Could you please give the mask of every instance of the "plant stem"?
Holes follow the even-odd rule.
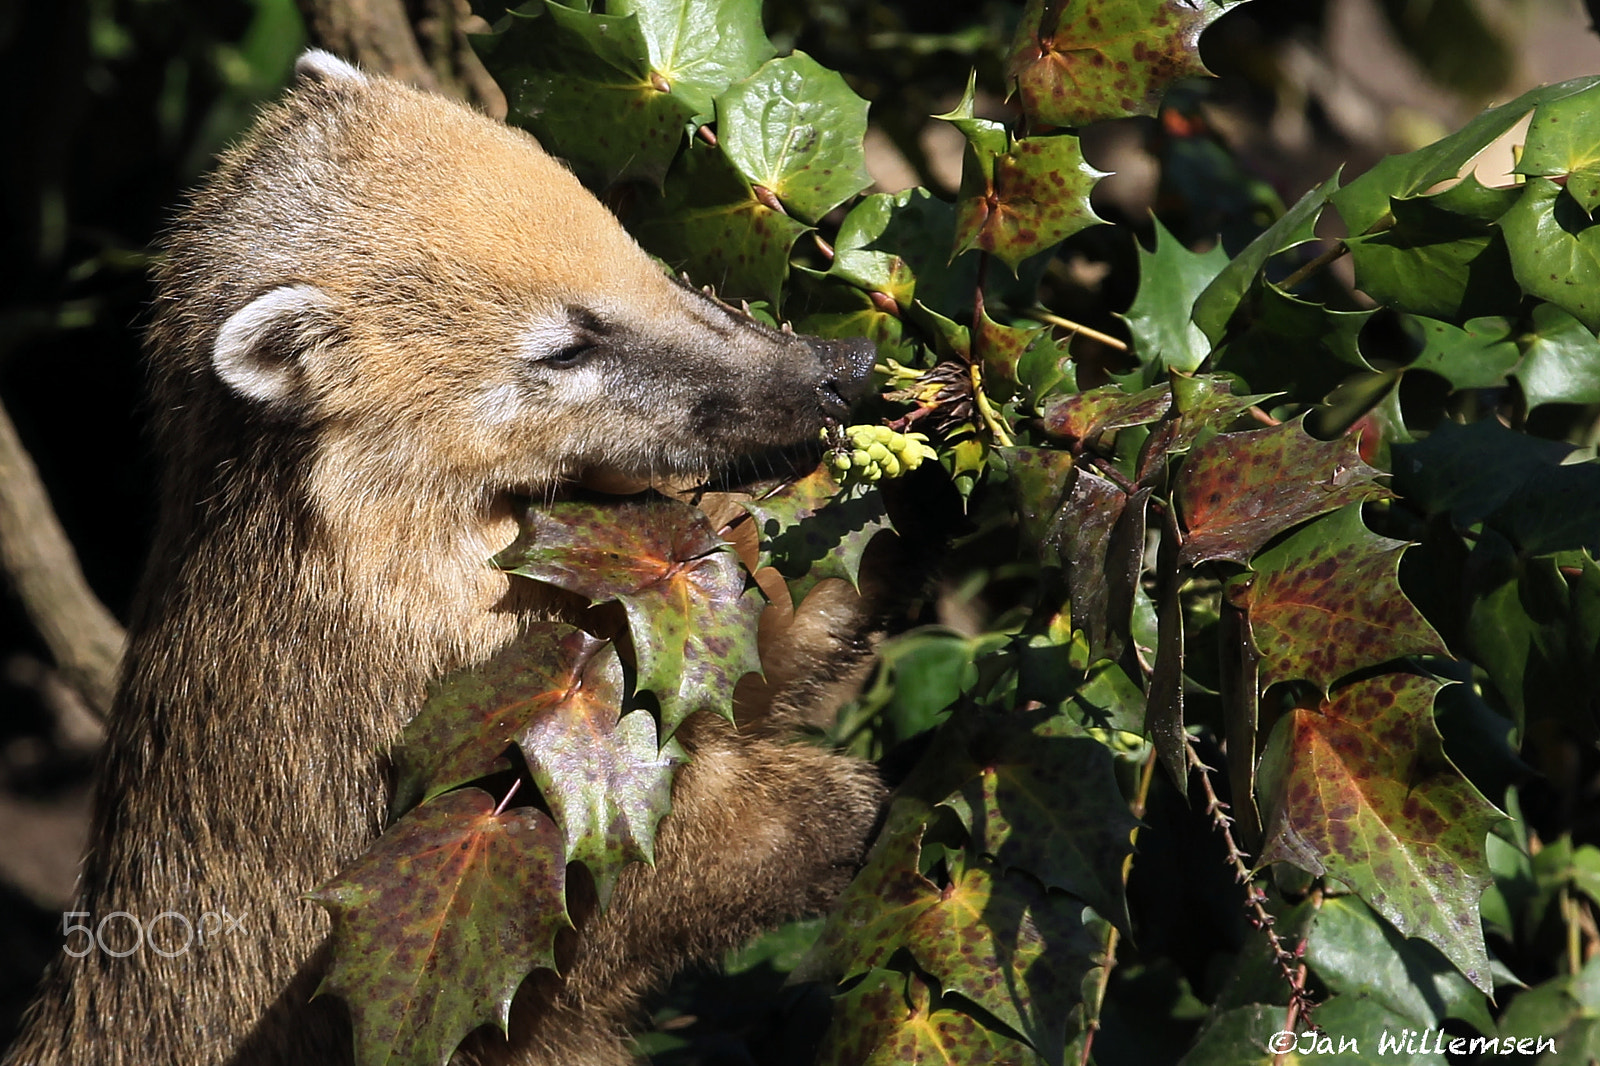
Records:
[[[1313,274],[1339,259],[1349,251],[1348,245],[1342,239],[1332,247],[1290,274],[1277,287],[1286,292],[1292,289]]]
[[[1004,447],[1012,446],[1014,442],[998,413],[994,410],[983,390],[981,363],[974,361],[969,369],[976,408],[997,444]]]
[[[1115,337],[1041,308],[1037,308],[1022,312],[1025,316],[1046,324],[1067,330],[1074,334],[1080,334],[1120,351],[1128,351],[1127,343]]]

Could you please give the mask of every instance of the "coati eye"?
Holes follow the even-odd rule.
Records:
[[[545,365],[557,368],[569,368],[580,364],[596,346],[593,342],[584,341],[571,344],[538,361]]]

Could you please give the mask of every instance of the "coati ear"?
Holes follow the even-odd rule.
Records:
[[[309,49],[298,58],[295,67],[297,77],[310,81],[326,82],[349,81],[365,82],[366,78],[358,68],[329,52],[319,49]]]
[[[300,359],[309,347],[333,335],[332,298],[315,286],[300,284],[277,287],[257,297],[227,319],[218,334],[212,350],[212,364],[219,378],[234,392],[247,399],[271,405],[281,405],[292,400],[301,380]]]

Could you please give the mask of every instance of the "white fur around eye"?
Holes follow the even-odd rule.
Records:
[[[263,294],[229,317],[219,332],[212,351],[212,364],[220,379],[235,392],[248,399],[269,404],[287,399],[296,386],[297,372],[292,351],[295,340],[305,338],[313,332],[313,319],[333,303],[331,299],[317,287],[306,285],[282,286]],[[284,350],[286,340],[291,351]]]
[[[528,325],[519,338],[520,349],[526,358],[536,361],[544,359],[566,348],[579,340],[579,334],[564,315],[558,318],[536,320]]]

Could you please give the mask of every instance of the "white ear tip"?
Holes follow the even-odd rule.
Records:
[[[312,48],[308,50],[299,57],[295,65],[295,72],[297,76],[311,80],[327,82],[340,81],[352,81],[362,82],[366,80],[365,75],[355,66],[325,50]]]
[[[278,287],[260,296],[230,316],[220,330],[213,347],[212,364],[219,377],[231,390],[248,399],[270,404],[287,398],[294,389],[296,373],[293,363],[293,350],[304,335],[308,312],[328,306],[332,301],[319,289],[308,284]]]

